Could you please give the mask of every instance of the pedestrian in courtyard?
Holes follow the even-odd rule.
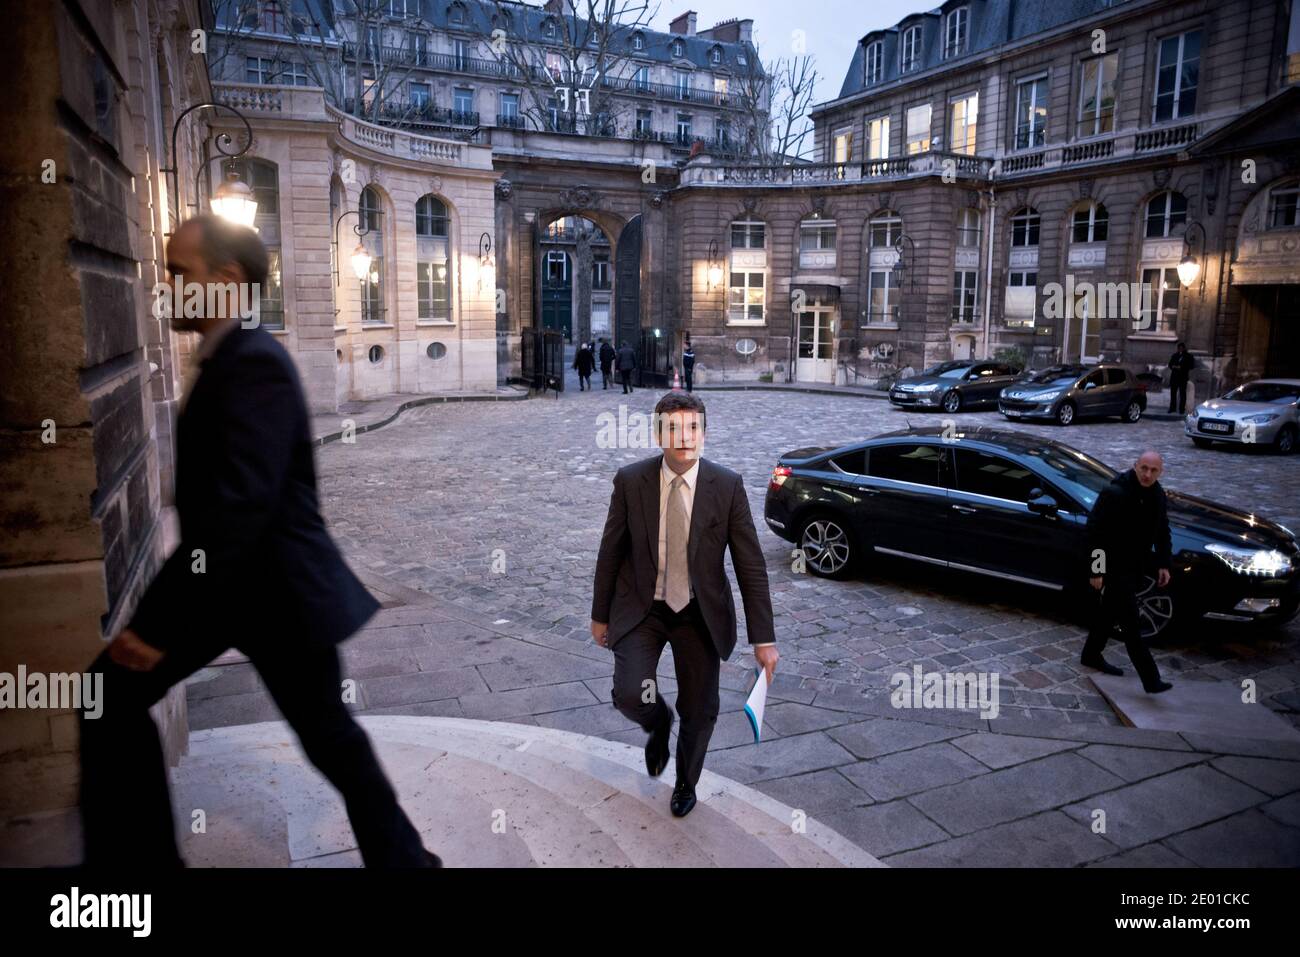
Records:
[[[1170,583],[1171,541],[1165,493],[1159,482],[1163,469],[1162,457],[1154,451],[1145,451],[1132,468],[1117,477],[1101,491],[1089,517],[1087,527],[1089,582],[1099,594],[1094,621],[1081,655],[1081,663],[1118,677],[1123,671],[1105,660],[1102,653],[1113,631],[1117,629],[1146,692],[1155,694],[1168,690],[1173,686],[1161,679],[1158,668],[1141,634],[1137,594],[1144,576],[1154,570],[1157,588],[1163,589]]]
[[[338,645],[371,618],[379,604],[346,566],[319,512],[309,415],[293,360],[272,335],[240,313],[241,288],[255,304],[268,272],[268,253],[254,231],[209,214],[182,223],[166,246],[167,279],[206,289],[197,318],[174,304],[172,327],[201,334],[197,373],[177,422],[175,501],[180,521],[180,544],[148,587],[129,622],[88,669],[102,676],[106,707],[97,719],[80,716],[81,803],[85,864],[105,867],[180,866],[162,747],[149,708],[172,687],[232,646],[246,654],[311,762],[330,780],[344,801],[361,856],[367,866],[440,867],[401,807],[367,737],[342,700]],[[217,315],[209,315],[216,283],[226,287]]]
[[[591,377],[594,366],[594,358],[589,343],[582,342],[578,348],[573,366],[578,371],[580,383],[580,391],[590,390],[591,386]]]
[[[691,342],[690,333],[685,334],[685,341],[683,355],[683,370],[686,392],[691,394],[693,386],[693,372],[695,364],[695,354]]]
[[[628,394],[634,391],[631,382],[632,373],[636,366],[636,353],[630,342],[624,341],[617,353],[617,367],[624,394]]]
[[[1171,356],[1168,366],[1171,370],[1170,379],[1170,402],[1168,412],[1184,413],[1187,387],[1191,371],[1196,367],[1195,359],[1187,350],[1184,342],[1179,341],[1176,345],[1176,350]]]
[[[730,657],[738,639],[736,615],[723,558],[729,548],[744,607],[748,639],[763,674],[757,679],[771,681],[778,659],[767,570],[741,476],[700,456],[705,436],[705,405],[698,397],[670,391],[655,406],[656,439],[663,452],[617,471],[595,570],[591,628],[594,641],[613,652],[615,668],[611,695],[615,708],[650,734],[644,751],[648,774],[658,776],[667,765],[673,713],[658,692],[656,673],[665,644],[672,646],[677,688],[675,704],[681,723],[676,752],[676,783],[669,806],[678,818],[690,812],[719,709],[720,662]]]
[[[617,354],[606,338],[602,338],[599,353],[599,359],[603,382],[603,388],[608,389],[612,380],[612,367]]]

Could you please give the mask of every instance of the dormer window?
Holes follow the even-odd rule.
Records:
[[[920,64],[921,38],[922,29],[919,24],[908,28],[903,34],[900,49],[900,73],[907,73],[918,68]]]
[[[883,79],[883,42],[878,40],[867,45],[866,49],[865,70],[865,84],[869,86],[877,84]]]
[[[680,57],[684,56],[684,43],[680,40],[674,40],[672,44],[671,50],[673,57]]]
[[[554,39],[556,35],[556,26],[554,21],[550,19],[547,19],[542,26],[543,35],[547,38]]]
[[[459,2],[451,5],[449,12],[449,23],[456,26],[463,26],[466,22],[466,12],[464,7]]]
[[[710,51],[710,63],[716,65],[722,63],[722,52],[721,47],[715,46]]]
[[[635,51],[640,51],[644,50],[645,44],[644,36],[641,32],[633,33],[632,40],[632,49]]]
[[[743,53],[737,53],[737,63],[741,66],[747,66],[747,62],[748,63],[746,54],[742,52]]]
[[[944,55],[945,59],[956,57],[966,52],[968,47],[969,31],[969,7],[959,7],[948,14],[946,22]]]

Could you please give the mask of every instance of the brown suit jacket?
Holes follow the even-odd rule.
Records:
[[[766,567],[740,474],[701,458],[691,515],[688,549],[689,579],[711,637],[723,661],[729,657],[738,639],[734,598],[722,562],[729,546],[744,606],[749,643],[774,642],[773,615]],[[613,480],[614,488],[597,560],[591,618],[609,624],[609,647],[637,626],[651,610],[657,573],[661,454],[619,469]]]

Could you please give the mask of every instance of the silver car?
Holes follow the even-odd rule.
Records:
[[[1241,385],[1220,398],[1214,398],[1199,404],[1185,419],[1185,432],[1198,447],[1208,447],[1216,441],[1269,446],[1277,453],[1288,454],[1295,450],[1300,432],[1300,379],[1261,379]]]

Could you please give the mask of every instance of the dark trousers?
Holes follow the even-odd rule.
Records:
[[[1170,403],[1168,411],[1181,413],[1185,411],[1185,406],[1187,386],[1187,380],[1171,379],[1170,386]]]
[[[677,686],[676,709],[680,722],[676,755],[677,780],[697,785],[719,710],[719,686],[720,660],[696,601],[692,600],[680,613],[675,613],[663,601],[655,601],[646,619],[614,644],[615,669],[612,696],[616,709],[649,732],[661,727],[671,719],[671,713],[659,690],[656,672],[665,643],[672,646]]]
[[[580,387],[580,392],[591,388],[591,378],[590,374],[583,374],[579,371]]]
[[[632,370],[619,370],[619,376],[623,389],[624,394],[634,391],[631,384]]]
[[[168,652],[151,672],[136,672],[114,663],[106,651],[90,666],[91,673],[103,673],[105,705],[98,719],[81,718],[81,794],[85,863],[90,866],[181,866],[170,799],[168,777],[158,731],[148,711],[173,686],[226,650],[227,642],[190,635],[190,642]],[[393,789],[378,762],[368,738],[343,703],[338,649],[293,638],[292,634],[279,633],[243,647],[275,703],[298,737],[305,755],[342,795],[364,864],[369,867],[427,866],[420,836],[399,805]]]
[[[1104,588],[1097,600],[1092,626],[1082,653],[1085,660],[1101,656],[1113,630],[1118,630],[1120,639],[1124,642],[1129,657],[1145,688],[1149,689],[1161,680],[1158,668],[1141,634],[1137,596],[1137,581],[1107,575]]]
[[[684,368],[685,389],[687,393],[691,393],[693,386],[693,368]]]
[[[607,367],[602,367],[601,370],[604,389],[608,389],[612,379],[611,370]]]

